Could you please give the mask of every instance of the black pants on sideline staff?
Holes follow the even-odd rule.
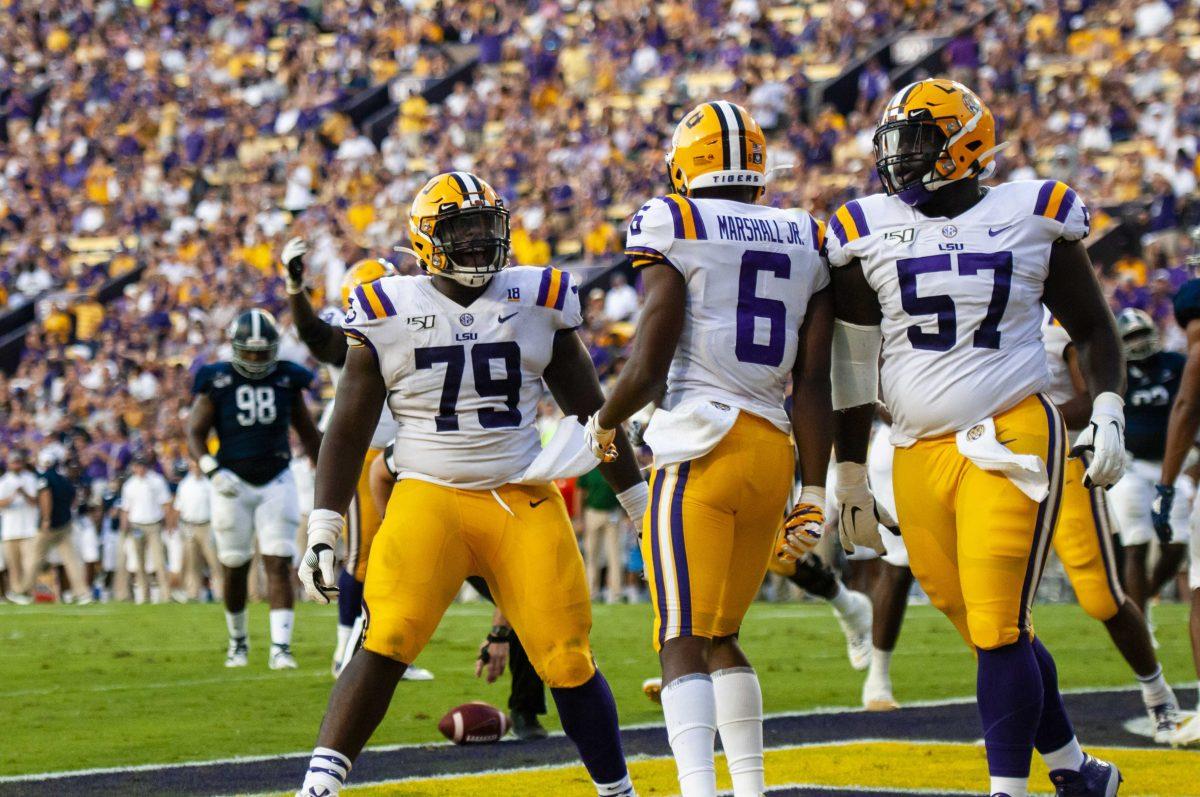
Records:
[[[509,666],[512,682],[508,707],[511,712],[538,715],[545,714],[547,710],[543,682],[534,669],[514,628],[509,638],[510,649]],[[488,601],[495,603],[485,580],[477,576],[471,576],[466,580]]]

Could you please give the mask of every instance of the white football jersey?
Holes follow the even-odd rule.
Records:
[[[1041,336],[1043,290],[1052,246],[1058,239],[1079,240],[1089,232],[1089,212],[1073,190],[1057,181],[1018,181],[995,186],[972,208],[953,219],[926,216],[897,198],[879,194],[846,203],[830,219],[827,244],[830,266],[841,267],[858,260],[882,307],[883,356],[882,395],[893,416],[892,442],[899,446],[960,430],[1012,407],[1031,394],[1047,390],[1050,378]]]
[[[640,209],[629,225],[626,250],[636,267],[665,262],[679,271],[686,281],[688,304],[681,336],[671,365],[663,408],[670,410],[693,396],[721,402],[765,418],[785,432],[792,430],[784,405],[786,384],[796,357],[800,329],[811,297],[829,284],[829,270],[821,253],[823,225],[805,212],[710,198],[688,198],[675,194],[653,199]]]
[[[541,450],[536,421],[537,402],[543,394],[542,373],[550,362],[556,331],[577,328],[582,322],[578,289],[567,272],[552,268],[510,267],[496,275],[479,298],[464,308],[436,290],[428,276],[389,276],[355,289],[343,326],[353,345],[366,345],[375,353],[388,391],[387,406],[398,423],[394,460],[400,478],[413,478],[464,489],[491,489],[518,479]]]
[[[1072,343],[1069,335],[1062,326],[1053,323],[1048,320],[1042,326],[1043,341],[1049,372],[1049,382],[1044,392],[1049,400],[1057,406],[1061,406],[1075,397],[1075,391],[1069,368],[1065,356],[1066,350]]]
[[[373,434],[370,447],[376,449],[382,449],[394,440],[397,428],[396,422],[389,408],[385,406]],[[332,326],[341,328],[346,314],[339,308],[329,307],[319,313],[319,318]],[[326,362],[324,365],[335,393],[340,379],[343,368]],[[336,401],[330,400],[325,407],[318,424],[318,429],[324,433],[332,416]]]

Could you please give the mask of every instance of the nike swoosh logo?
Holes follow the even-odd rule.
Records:
[[[1005,231],[1009,229],[1015,225],[1015,223],[999,228],[993,228],[989,227],[988,231],[989,237],[994,237]]]
[[[1011,438],[1013,439],[1003,440],[999,440],[998,438],[997,442],[1002,445],[1006,445],[1010,443],[1015,442],[1016,438]]]
[[[543,503],[548,500],[548,497],[534,501],[530,499],[529,504],[530,508],[535,508]]]
[[[499,323],[503,324],[503,323],[517,315],[519,311],[506,316],[502,315],[499,315],[498,318]]]

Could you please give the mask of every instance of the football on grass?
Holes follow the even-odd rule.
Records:
[[[510,724],[508,716],[497,708],[482,702],[470,702],[454,708],[439,721],[438,728],[445,737],[456,744],[489,744],[499,741],[509,730]]]

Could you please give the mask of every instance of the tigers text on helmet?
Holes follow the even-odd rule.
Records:
[[[1144,360],[1161,351],[1161,344],[1157,327],[1151,317],[1144,311],[1133,308],[1126,308],[1120,312],[1116,319],[1118,332],[1121,338],[1125,355],[1127,360],[1134,361]]]
[[[372,258],[357,261],[347,270],[343,278],[340,289],[342,306],[343,311],[349,310],[350,293],[358,286],[373,282],[386,276],[391,276],[399,273],[393,263],[381,258]]]
[[[507,265],[509,252],[509,213],[500,197],[490,185],[471,173],[456,171],[437,175],[424,186],[413,201],[409,223],[412,245],[424,269],[430,274],[444,276],[469,287],[481,287]]]
[[[994,160],[994,155],[1007,144],[996,144],[995,120],[991,112],[973,92],[958,82],[941,78],[931,78],[907,85],[889,100],[873,138],[878,174],[886,193],[897,196],[909,205],[918,205],[930,198],[932,192],[952,182],[983,175]]]
[[[232,362],[234,369],[247,378],[258,379],[269,375],[276,367],[280,337],[275,320],[269,312],[259,309],[253,309],[242,312],[227,329],[233,351]]]
[[[766,181],[766,139],[761,129],[744,107],[725,101],[715,101],[700,104],[688,112],[677,126],[672,137],[671,149],[665,158],[672,190],[686,196],[696,189],[710,187],[752,187],[756,189],[756,199],[762,195]]]

